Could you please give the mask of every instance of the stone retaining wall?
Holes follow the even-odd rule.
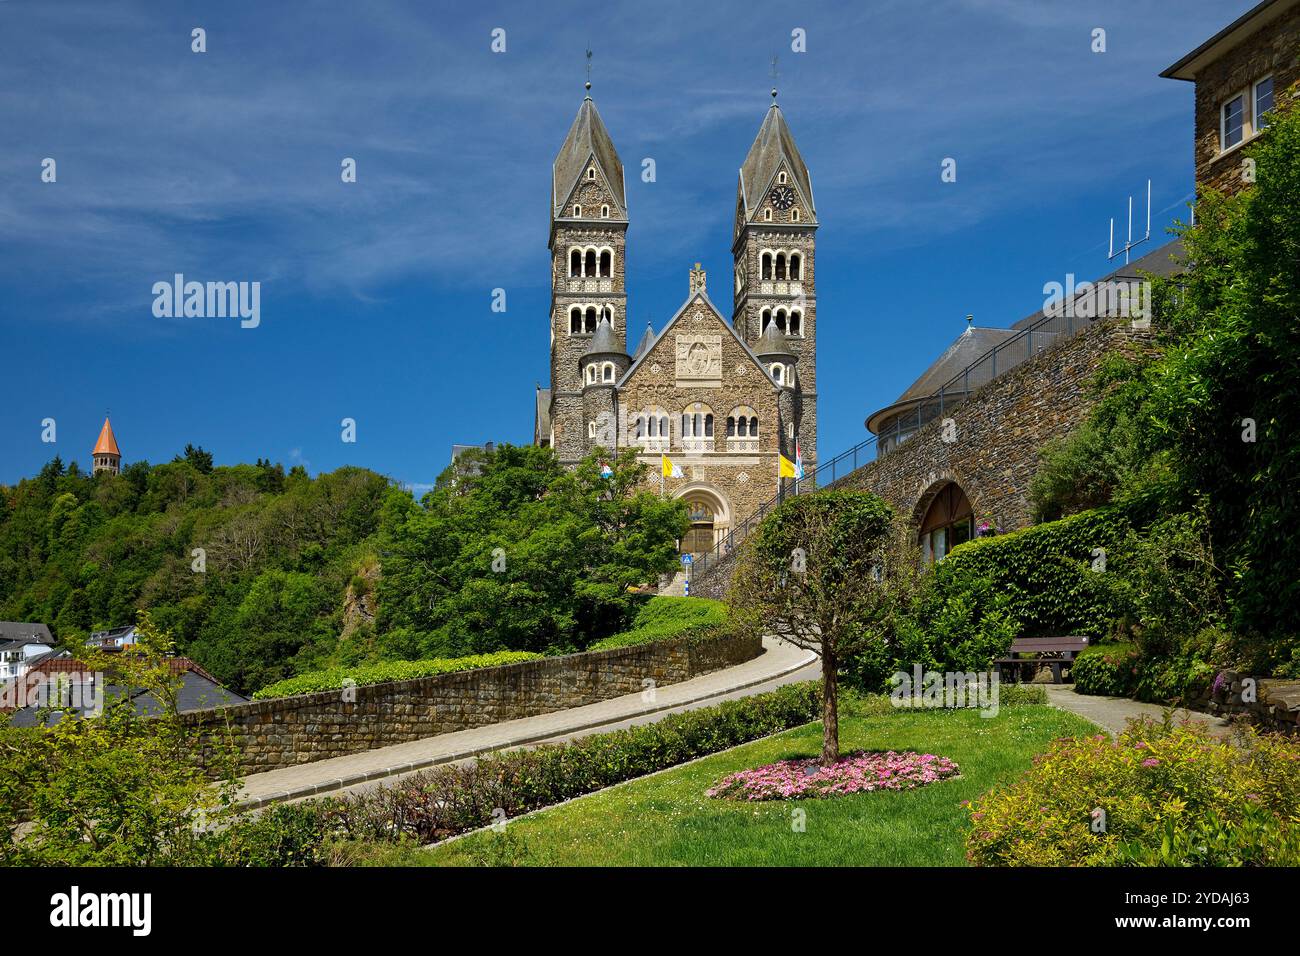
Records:
[[[1300,680],[1291,680],[1268,678],[1251,678],[1233,671],[1222,671],[1206,696],[1191,703],[1192,709],[1203,710],[1227,718],[1241,718],[1263,730],[1276,731],[1292,734],[1300,733]],[[1253,681],[1252,700],[1243,701],[1243,691],[1248,686],[1245,681]]]
[[[515,664],[358,687],[340,690],[257,701],[181,714],[187,725],[206,731],[229,728],[239,749],[242,774],[283,768],[485,725],[577,707],[644,690],[648,679],[662,686],[750,660],[763,653],[760,637],[729,637],[700,642],[683,639],[527,661]]]

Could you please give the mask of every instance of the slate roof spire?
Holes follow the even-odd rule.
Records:
[[[573,123],[553,164],[553,218],[562,218],[570,196],[587,169],[594,162],[598,174],[608,186],[614,200],[610,218],[625,219],[627,214],[623,166],[610,136],[590,95],[590,82],[587,83],[588,93],[583,100]]]
[[[773,101],[741,168],[739,187],[746,221],[754,221],[762,204],[762,198],[771,187],[778,171],[783,165],[789,174],[790,181],[803,196],[806,222],[817,222],[810,174],[776,100],[775,86],[772,91]]]

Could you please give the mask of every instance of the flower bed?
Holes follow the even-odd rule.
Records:
[[[855,751],[842,756],[832,767],[823,767],[817,758],[787,760],[732,774],[705,793],[711,797],[757,801],[763,800],[821,798],[882,790],[908,790],[957,775],[960,771],[958,766],[948,758],[912,752]]]

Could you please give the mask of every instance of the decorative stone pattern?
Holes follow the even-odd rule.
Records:
[[[1220,109],[1227,100],[1244,91],[1249,102],[1253,82],[1271,74],[1273,78],[1275,103],[1281,104],[1284,92],[1300,79],[1300,7],[1296,7],[1248,37],[1216,61],[1206,66],[1196,78],[1195,105],[1195,137],[1194,148],[1197,189],[1211,187],[1234,194],[1249,185],[1242,175],[1244,154],[1241,146],[1222,153],[1220,146]]]
[[[762,653],[761,637],[736,636],[710,641],[677,640],[528,661],[516,664],[354,688],[355,702],[344,702],[342,690],[246,703],[182,714],[181,719],[191,727],[223,733],[228,727],[239,747],[241,772],[248,774],[316,761],[480,726],[572,708],[644,690],[647,680],[666,685],[750,660]]]

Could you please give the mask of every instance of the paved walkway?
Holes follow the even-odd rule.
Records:
[[[249,809],[330,792],[369,789],[400,776],[440,764],[456,762],[487,753],[527,745],[567,741],[594,733],[655,721],[670,713],[712,705],[721,701],[760,693],[785,683],[814,678],[819,672],[815,655],[771,638],[764,638],[764,653],[751,661],[674,684],[657,687],[654,703],[646,702],[636,693],[576,708],[486,726],[244,777],[239,803]]]
[[[1086,695],[1077,693],[1072,684],[1042,684],[1047,692],[1049,701],[1055,706],[1082,716],[1115,736],[1124,729],[1129,719],[1145,716],[1160,722],[1165,708],[1159,705],[1139,702],[1126,698]],[[1214,736],[1225,738],[1231,734],[1232,726],[1222,719],[1211,715],[1179,708],[1173,713],[1176,721],[1189,720],[1206,726]]]

